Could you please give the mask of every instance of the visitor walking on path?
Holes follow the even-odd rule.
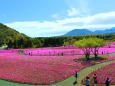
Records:
[[[94,86],[96,86],[97,82],[98,83],[97,79],[97,75],[95,73],[93,76],[94,84]]]
[[[86,82],[86,86],[90,86],[90,78],[91,77],[87,76],[85,82]]]
[[[75,76],[76,79],[74,83],[73,84],[73,85],[77,84],[77,82],[78,74],[76,70],[74,77]]]
[[[76,70],[75,75],[76,81],[78,77],[78,74]]]
[[[107,76],[106,82],[105,80],[106,86],[110,86],[110,80]]]

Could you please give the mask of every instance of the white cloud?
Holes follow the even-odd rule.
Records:
[[[34,37],[44,37],[55,36],[62,35],[69,31],[73,29],[77,29],[77,28],[79,29],[86,28],[90,30],[103,29],[114,27],[115,27],[115,12],[110,12],[106,13],[102,13],[91,16],[82,17],[66,18],[62,20],[50,21],[32,21],[20,22],[6,23],[6,25],[12,28],[13,28],[18,31],[22,33],[24,33],[29,36]]]
[[[27,21],[25,22],[20,22],[6,23],[6,25],[13,28],[18,31],[22,33],[24,33],[29,36],[34,37],[44,37],[55,36],[62,35],[65,31],[67,29],[63,29],[60,25],[57,24],[59,23],[46,21],[41,22],[37,21]]]
[[[68,10],[67,9],[68,15],[68,16],[72,16],[81,15],[80,11],[72,7]]]
[[[89,21],[90,24],[93,24],[91,23],[96,24],[115,24],[115,12],[109,12],[107,13],[103,13],[97,14],[91,17]]]
[[[68,0],[70,1],[67,0],[65,1],[69,7],[67,10],[62,10],[61,12],[53,14],[51,17],[56,19],[65,18],[65,16],[71,17],[75,17],[78,16],[76,17],[86,16],[90,14],[91,9],[89,7],[89,1],[87,0]]]
[[[88,0],[69,0],[65,2],[67,2],[67,6],[68,4],[70,8],[67,10],[68,17],[69,15],[70,17],[73,16],[85,16],[90,14],[91,9],[89,8],[89,4],[90,4]]]
[[[59,14],[55,13],[57,14],[53,14],[52,17],[53,18],[58,19],[59,18]]]

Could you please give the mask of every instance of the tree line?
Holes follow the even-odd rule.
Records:
[[[10,48],[31,48],[46,47],[60,46],[67,45],[73,45],[74,42],[79,40],[85,38],[95,37],[100,38],[102,39],[112,41],[110,40],[115,41],[115,34],[111,34],[97,35],[80,36],[75,36],[65,37],[61,36],[57,37],[37,37],[33,38],[29,37],[22,33],[19,33],[18,31],[11,29],[13,28],[7,27],[7,26],[0,23],[0,46],[6,45],[7,46]]]
[[[57,46],[70,45],[74,45],[72,44],[76,41],[79,41],[80,39],[94,37],[100,38],[105,40],[106,41],[115,41],[114,38],[115,40],[115,35],[114,34],[112,35],[103,35],[89,36],[82,36],[68,37],[40,37],[36,38],[24,37],[20,37],[22,36],[12,39],[10,38],[6,39],[10,41],[7,42],[3,42],[7,44],[5,45],[8,45],[9,48],[32,48],[47,47],[53,47]]]

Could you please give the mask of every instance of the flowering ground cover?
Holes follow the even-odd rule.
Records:
[[[23,83],[38,84],[48,84],[57,82],[62,80],[72,75],[75,71],[79,71],[83,68],[91,64],[87,63],[88,62],[76,62],[73,60],[79,57],[77,56],[26,56],[20,55],[17,53],[2,53],[0,56],[0,78],[3,79],[12,81],[17,82]]]
[[[64,49],[66,48],[63,49],[62,47],[57,48],[59,49],[55,48],[44,48],[40,49],[42,48],[32,49],[23,49],[24,53],[27,55],[31,54],[32,55],[43,55],[41,56],[46,55],[50,56],[54,55],[59,56],[63,54],[64,55],[83,55],[84,53],[81,49],[75,48]],[[115,52],[115,48],[109,48],[104,47],[100,48],[98,53],[101,55],[103,51],[103,54],[107,54],[114,53]],[[91,54],[93,54],[92,51]],[[62,49],[61,50],[61,48],[62,48]]]
[[[61,57],[53,56],[54,57],[50,56],[26,56],[20,55],[17,53],[2,53],[0,56],[0,78],[3,79],[18,82],[23,83],[40,84],[48,84],[56,82],[63,80],[63,79],[68,77],[74,73],[76,69],[78,71],[85,67],[86,66],[80,63],[78,63],[72,60],[75,58],[78,58],[78,56],[59,56]]]
[[[84,53],[81,50],[74,47],[57,47],[59,48],[55,47],[57,48],[46,48],[26,49],[22,49],[27,55],[22,55],[18,53],[18,50],[20,50],[20,49],[4,50],[0,51],[0,78],[3,79],[7,80],[21,83],[38,84],[50,84],[58,82],[63,80],[75,73],[75,71],[79,71],[86,67],[96,63],[96,61],[87,62],[85,61],[81,61],[75,60],[81,56],[75,55],[72,54],[75,53],[80,54],[81,52]],[[54,53],[54,50],[56,54],[60,53],[64,53],[66,55],[50,55],[49,56],[49,52],[52,54]],[[110,57],[106,60],[99,60],[99,62],[103,62],[108,60],[114,59],[114,57],[112,55],[110,59]],[[32,53],[32,55],[28,55],[31,51]],[[110,52],[114,52],[114,49],[110,51]],[[45,57],[44,53],[48,54]],[[43,55],[37,55],[38,53]],[[74,51],[74,52],[71,51],[75,50]],[[109,49],[108,47],[107,49]]]
[[[114,62],[110,64],[100,68],[90,73],[88,76],[90,76],[91,83],[93,83],[93,76],[92,78],[93,74],[96,74],[97,76],[98,86],[102,86],[102,84],[105,84],[106,78],[109,77],[112,85],[115,85],[115,71],[114,66],[115,68],[115,62]],[[85,77],[82,81],[83,84],[85,79]]]

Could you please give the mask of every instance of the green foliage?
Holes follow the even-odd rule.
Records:
[[[74,45],[78,47],[79,48],[81,48],[84,52],[85,55],[88,60],[91,52],[92,51],[96,58],[98,56],[98,52],[99,48],[105,45],[105,41],[102,39],[94,37],[90,37],[88,38],[84,38],[78,41],[74,42]]]
[[[74,45],[80,48],[89,48],[102,47],[104,44],[105,46],[105,41],[102,39],[94,37],[89,37],[91,38],[84,38],[78,41],[74,42]]]
[[[69,45],[69,42],[64,42],[63,46],[64,45]]]
[[[73,37],[66,37],[68,38],[64,41],[64,45],[73,45],[73,43],[77,40]]]
[[[20,33],[19,32],[8,27],[7,26],[0,23],[0,46],[4,44],[8,45],[9,48],[23,48],[25,44],[24,43],[26,42],[26,45],[28,45],[28,43],[26,41],[28,41],[26,40],[30,38],[25,35]],[[28,47],[29,47],[30,46],[28,46]]]

